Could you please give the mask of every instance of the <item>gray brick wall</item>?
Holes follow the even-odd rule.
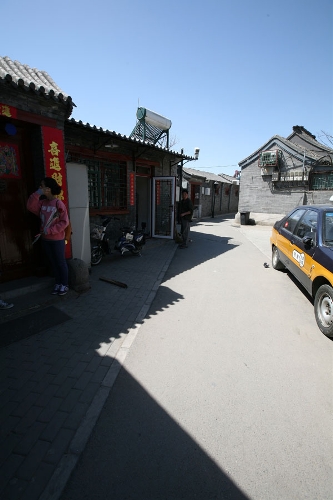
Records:
[[[215,194],[214,212],[214,216],[229,213],[237,213],[238,209],[238,202],[239,186],[227,183],[220,183],[218,194]],[[198,202],[195,206],[201,206],[201,217],[212,217],[213,199],[214,201],[213,188],[212,183],[207,183],[200,186],[200,194]],[[210,187],[210,194],[204,194],[202,189],[206,187]]]
[[[333,191],[326,190],[322,191],[311,191],[306,187],[297,186],[283,187],[281,183],[274,185],[271,176],[261,176],[261,170],[258,166],[258,161],[257,159],[242,170],[240,183],[239,204],[239,212],[270,213],[287,213],[295,207],[302,204],[316,204],[329,203],[329,199],[332,195]],[[293,163],[294,170],[299,170],[303,165]],[[290,169],[288,161],[284,167]]]

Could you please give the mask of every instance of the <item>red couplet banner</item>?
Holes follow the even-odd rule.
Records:
[[[58,198],[64,202],[68,211],[68,202],[67,181],[65,161],[65,155],[63,131],[55,128],[43,126],[42,128],[44,156],[46,176],[55,179],[59,186],[61,186],[62,190]],[[67,258],[70,258],[72,254],[70,244],[67,244],[65,253]]]
[[[161,186],[160,181],[156,181],[156,205],[160,205],[161,201]]]
[[[135,182],[135,175],[134,173],[130,173],[130,205],[133,206],[134,206],[135,202]]]

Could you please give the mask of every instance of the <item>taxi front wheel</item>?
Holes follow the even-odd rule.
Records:
[[[320,286],[315,296],[314,305],[315,316],[317,324],[322,333],[323,333],[328,337],[333,338],[333,290],[331,286],[325,284],[325,285]]]
[[[280,260],[279,255],[279,253],[277,247],[273,246],[272,249],[272,267],[276,270],[281,270],[285,267]]]

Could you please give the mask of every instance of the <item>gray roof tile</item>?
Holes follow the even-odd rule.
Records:
[[[15,85],[24,87],[27,89],[51,96],[61,101],[72,103],[71,97],[63,91],[45,71],[41,71],[35,68],[30,67],[17,61],[12,61],[8,56],[2,57],[0,55],[0,80],[11,82]]]
[[[151,144],[148,140],[144,141],[135,137],[130,137],[120,133],[92,125],[85,123],[80,120],[77,120],[73,118],[68,118],[66,122],[80,128],[97,131],[106,136],[108,136],[125,141],[133,143],[137,143],[148,147],[157,150],[163,151],[169,153],[174,156],[180,159],[190,160],[194,160],[194,157],[189,156],[181,153],[176,152],[158,145]]]
[[[189,168],[183,167],[183,171],[187,173],[189,175],[193,177],[197,177],[205,179],[208,181],[214,181],[222,183],[226,182],[229,183],[236,179],[229,178],[231,179],[226,178],[230,176],[226,177],[208,172]]]
[[[239,166],[243,167],[258,157],[260,152],[270,148],[274,149],[274,145],[280,144],[282,150],[284,145],[289,151],[293,151],[298,157],[304,156],[304,147],[290,140],[292,138],[297,135],[307,142],[309,143],[309,148],[306,148],[305,153],[306,158],[310,160],[316,161],[326,154],[333,155],[333,149],[330,148],[320,143],[313,138],[314,136],[307,131],[305,131],[305,135],[294,130],[294,132],[286,138],[278,135],[275,135],[269,139],[266,143],[248,156],[239,162]],[[319,149],[320,151],[311,149],[311,145]]]

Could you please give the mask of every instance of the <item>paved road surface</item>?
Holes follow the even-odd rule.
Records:
[[[210,221],[199,223],[192,231],[193,242],[189,249],[177,251],[144,323],[140,328],[81,459],[63,495],[62,500],[88,499],[141,500],[205,499],[297,500],[312,499],[328,500],[333,498],[332,447],[332,342],[321,334],[316,325],[312,305],[287,274],[263,266],[270,256],[268,239],[270,228],[236,227],[229,221]]]

